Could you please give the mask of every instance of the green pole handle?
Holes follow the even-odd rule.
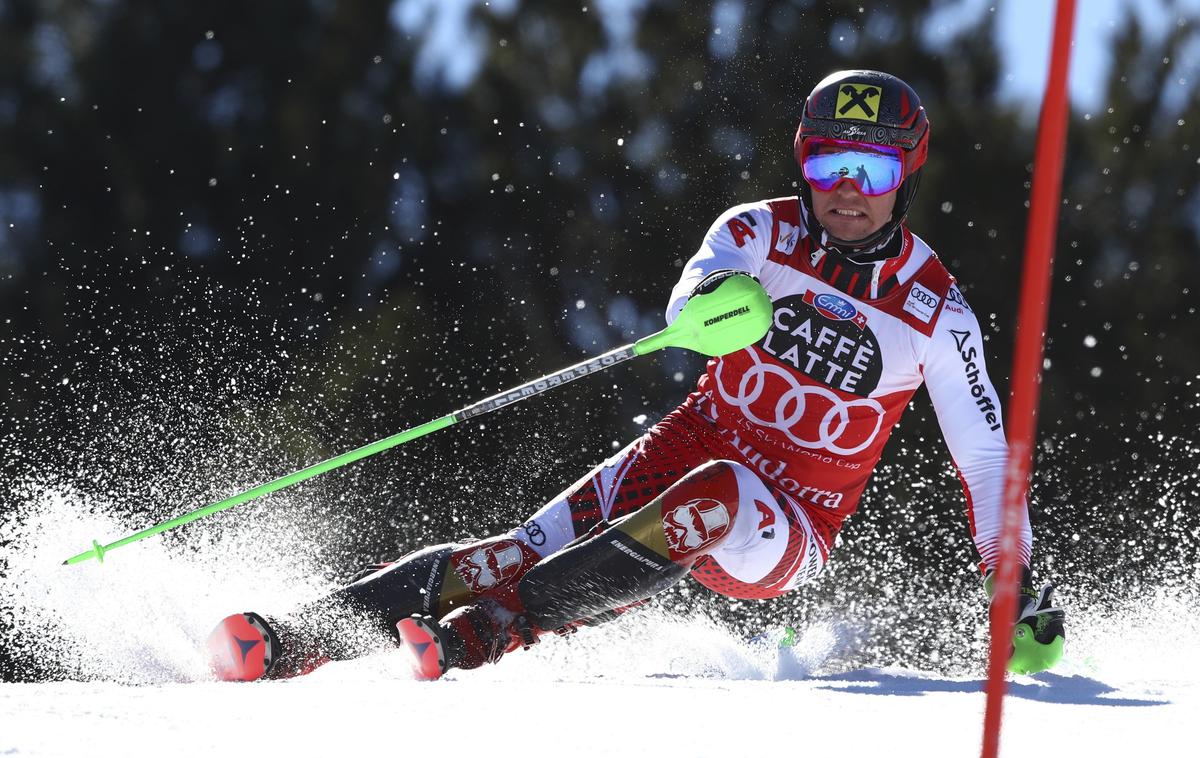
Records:
[[[455,412],[310,466],[107,544],[93,540],[92,548],[66,559],[63,565],[73,565],[93,558],[102,563],[107,552],[271,493],[473,417],[506,406],[633,358],[670,346],[684,348],[712,356],[732,353],[756,342],[767,332],[772,316],[771,300],[760,285],[748,276],[734,276],[725,280],[712,292],[692,297],[672,324],[659,332],[488,398]]]

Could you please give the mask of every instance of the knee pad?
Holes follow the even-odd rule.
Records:
[[[747,490],[755,486],[765,489],[754,473],[738,462],[718,459],[695,469],[666,490],[659,498],[640,511],[619,522],[616,527],[677,564],[688,566],[697,559],[731,538],[742,540],[745,530],[738,517]]]
[[[473,598],[516,582],[541,559],[531,547],[521,540],[509,537],[496,537],[458,547],[449,555],[449,564],[442,590],[443,596],[465,593]]]
[[[741,539],[746,528],[738,517],[744,490],[764,486],[748,468],[734,462],[717,460],[689,473],[637,512],[615,522],[612,527],[546,558],[522,579],[517,590],[524,608],[538,627],[551,630],[583,618],[589,618],[645,600],[681,580],[697,559],[731,539]]]

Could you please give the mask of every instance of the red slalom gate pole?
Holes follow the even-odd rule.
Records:
[[[1022,508],[1032,463],[1054,246],[1060,204],[1067,121],[1067,78],[1075,5],[1074,0],[1059,0],[1055,17],[1049,74],[1039,121],[1014,353],[1009,413],[1009,447],[999,554],[997,562],[990,619],[991,642],[982,751],[982,758],[997,758],[1006,672],[1015,620],[1019,575],[1018,541],[1022,522]]]

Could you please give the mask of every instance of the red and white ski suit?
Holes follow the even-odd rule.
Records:
[[[966,495],[970,531],[985,566],[993,563],[997,553],[1007,450],[998,396],[986,372],[981,328],[950,275],[925,242],[904,228],[900,255],[872,264],[854,264],[823,251],[807,233],[796,197],[735,206],[716,220],[672,292],[666,319],[672,322],[697,284],[713,270],[736,269],[758,277],[774,304],[773,323],[762,341],[741,351],[710,360],[695,389],[680,406],[641,437],[566,490],[510,534],[544,558],[593,527],[639,509],[694,468],[713,459],[735,460],[758,477],[739,476],[741,512],[751,514],[720,547],[694,564],[693,575],[704,585],[734,597],[772,597],[813,578],[822,569],[842,521],[854,511],[890,433],[917,388],[925,383]],[[1029,564],[1031,536],[1026,513],[1021,540],[1021,559]]]

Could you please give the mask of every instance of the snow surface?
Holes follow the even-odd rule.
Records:
[[[104,682],[0,685],[0,755],[203,756],[232,754],[269,755],[423,754],[426,750],[454,756],[478,747],[482,754],[564,752],[574,755],[665,755],[734,756],[765,754],[880,756],[968,756],[978,754],[984,700],[978,680],[947,679],[901,670],[865,670],[786,681],[704,675],[694,669],[657,677],[617,672],[584,676],[532,659],[532,652],[505,660],[495,668],[432,683],[409,682],[395,654],[330,665],[301,680],[247,684],[185,683],[133,686]],[[1045,675],[1015,683],[1005,705],[1004,755],[1192,755],[1199,702],[1195,685],[1176,682],[1140,683],[1116,687],[1086,676]],[[666,624],[656,631],[665,637],[675,633]],[[636,657],[635,647],[620,651]]]
[[[151,539],[110,554],[103,565],[60,566],[62,560],[100,538],[123,534],[129,527],[75,492],[50,488],[30,492],[13,517],[0,525],[4,646],[64,672],[53,682],[0,684],[0,756],[110,756],[315,755],[439,753],[523,754],[735,756],[772,753],[854,756],[971,756],[979,753],[984,697],[980,679],[892,668],[844,670],[835,664],[851,639],[827,622],[804,625],[798,645],[781,649],[770,640],[754,642],[704,619],[683,619],[653,608],[507,657],[496,666],[428,683],[413,682],[402,654],[388,649],[362,659],[331,664],[299,680],[245,684],[217,683],[206,674],[201,642],[214,622],[232,610],[282,607],[326,590],[302,553],[249,549],[255,529],[192,530],[185,541]],[[1194,755],[1195,718],[1200,712],[1200,638],[1195,599],[1164,591],[1124,609],[1069,608],[1067,658],[1055,673],[1015,678],[1006,703],[1003,755]],[[303,544],[304,534],[289,535],[282,521],[272,529],[277,545]]]

